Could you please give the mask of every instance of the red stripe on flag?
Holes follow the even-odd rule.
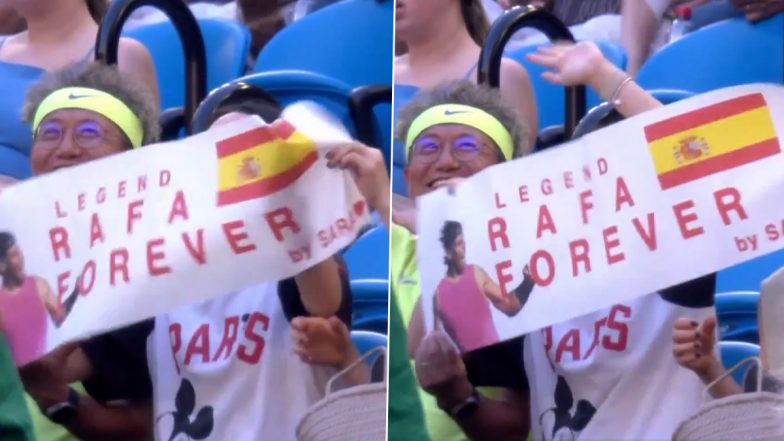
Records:
[[[658,176],[662,189],[664,190],[720,172],[759,160],[776,154],[780,152],[780,147],[778,138],[771,139],[750,145],[741,149],[736,150],[692,164],[685,166],[663,173]]]
[[[278,139],[287,139],[297,130],[289,123],[282,120],[278,120],[271,125],[256,128],[225,139],[217,142],[217,153],[219,159],[260,145]]]
[[[644,127],[645,133],[647,141],[649,142],[716,121],[754,109],[767,105],[762,94],[758,93],[743,96],[722,102],[700,109],[670,118],[666,120]]]
[[[218,206],[222,206],[262,197],[276,192],[290,185],[309,169],[316,161],[318,157],[318,152],[312,151],[298,163],[286,171],[262,180],[257,181],[234,188],[218,192]]]

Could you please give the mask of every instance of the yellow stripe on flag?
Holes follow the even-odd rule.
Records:
[[[767,107],[761,107],[658,139],[648,144],[651,152],[657,174],[668,172],[688,164],[694,164],[716,156],[742,149],[748,146],[776,137],[775,130]],[[680,147],[682,141],[690,137],[696,137],[707,144],[708,153],[693,159],[687,159],[682,156],[679,163],[676,152]]]
[[[218,185],[219,191],[227,190],[251,183],[263,180],[287,171],[298,163],[315,150],[315,143],[309,138],[300,132],[296,131],[286,140],[277,140],[265,143],[233,154],[218,160]]]

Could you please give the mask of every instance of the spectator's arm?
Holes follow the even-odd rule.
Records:
[[[79,439],[85,441],[144,441],[153,439],[153,417],[152,406],[150,402],[140,403],[135,403],[109,407],[101,404],[88,396],[82,395],[80,400],[75,419],[64,426]]]
[[[305,311],[311,316],[327,318],[336,314],[343,301],[343,287],[341,281],[339,265],[334,258],[330,258],[296,275],[295,280]]]
[[[633,81],[627,81],[628,75],[605,58],[599,49],[594,43],[587,41],[575,44],[560,44],[552,46],[542,46],[534,53],[529,53],[526,57],[529,61],[543,66],[552,70],[543,72],[542,77],[552,83],[566,86],[585,85],[591,86],[604,101],[616,101],[616,110],[626,118],[662,106],[659,102]]]
[[[150,54],[144,45],[137,41],[129,38],[121,38],[118,50],[118,68],[122,71],[126,72],[145,85],[155,103],[159,103],[159,90],[155,71],[152,59]]]
[[[501,68],[500,89],[505,97],[509,97],[509,102],[514,108],[526,126],[528,138],[527,137],[528,145],[527,152],[531,151],[536,141],[538,130],[538,117],[535,98],[530,80],[527,71],[518,63],[509,59],[503,59],[501,63]]]
[[[528,392],[505,390],[502,399],[498,400],[486,398],[480,399],[479,404],[475,411],[465,417],[455,419],[468,438],[474,441],[523,441],[527,439],[529,428],[529,409]]]
[[[466,366],[454,342],[443,331],[434,331],[425,338],[417,351],[415,364],[416,376],[422,388],[435,397],[441,409],[454,409],[471,396],[474,387],[469,380]],[[456,422],[471,440],[525,440],[528,434],[529,425],[528,392],[513,392],[509,391],[504,400],[480,399],[477,407],[471,411],[463,414],[458,412]],[[507,369],[515,370],[519,365],[511,365]],[[518,370],[514,374],[523,376],[526,374]]]
[[[657,14],[645,0],[623,0],[621,10],[621,43],[626,51],[628,59],[627,66],[627,71],[632,77],[636,77],[639,69],[648,57],[652,42],[655,37],[661,22],[661,13]],[[669,3],[669,0],[664,0],[659,3]]]

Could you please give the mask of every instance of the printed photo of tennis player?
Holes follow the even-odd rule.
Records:
[[[45,352],[48,323],[50,319],[56,328],[61,326],[72,309],[78,297],[78,289],[74,290],[63,303],[60,303],[46,280],[39,276],[31,275],[26,272],[24,255],[13,234],[0,231],[0,276],[2,280],[0,287],[0,330],[5,336],[10,345],[12,357],[16,366],[21,366]]]
[[[491,312],[491,306],[509,317],[514,316],[520,312],[528,299],[535,285],[526,265],[523,269],[524,280],[518,287],[507,293],[491,278],[483,268],[466,262],[466,244],[461,223],[454,221],[446,221],[441,230],[440,241],[443,247],[446,273],[437,288],[434,304],[436,327],[442,327],[463,352],[497,343],[499,339]]]

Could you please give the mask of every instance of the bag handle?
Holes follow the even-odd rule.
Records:
[[[345,368],[334,375],[327,383],[325,393],[327,396],[333,392],[332,387],[334,382],[355,368],[359,365],[367,360],[371,356],[375,354],[383,354],[385,355],[387,351],[385,346],[378,346],[374,348],[369,350],[364,354],[355,360]],[[385,383],[386,381],[386,371],[385,373]]]
[[[762,391],[762,363],[759,357],[754,356],[743,359],[712,382],[708,384],[703,393],[703,401],[707,401],[707,396],[712,388],[720,382],[732,374],[742,366],[746,365],[750,362],[754,362],[757,366],[758,371],[757,378],[757,391],[758,393]]]

